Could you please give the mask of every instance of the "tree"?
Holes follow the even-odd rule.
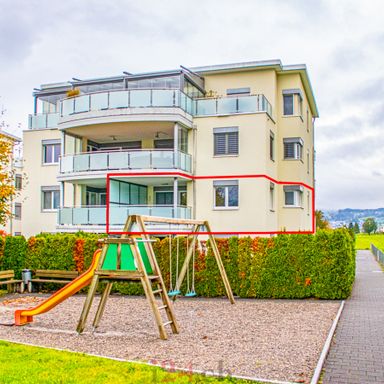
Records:
[[[355,234],[356,234],[360,233],[360,228],[358,223],[356,222],[355,222],[353,230],[354,230]]]
[[[348,226],[348,229],[352,231],[354,231],[354,226],[352,222],[350,222]]]
[[[376,232],[377,228],[377,224],[374,218],[366,218],[362,226],[364,232],[369,234],[369,236],[372,232]]]
[[[315,212],[316,224],[316,228],[319,229],[330,229],[330,225],[328,221],[324,218],[323,212],[320,210],[316,210]]]
[[[11,203],[15,196],[16,196],[16,192],[14,184],[14,173],[12,169],[13,148],[14,142],[0,131],[0,225],[5,225],[8,220],[12,215],[12,208]]]

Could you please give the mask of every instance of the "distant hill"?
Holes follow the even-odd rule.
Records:
[[[330,223],[334,227],[339,227],[344,225],[348,225],[351,221],[352,223],[356,222],[360,225],[363,223],[365,219],[369,217],[373,217],[377,222],[379,227],[384,226],[384,208],[370,209],[357,209],[345,208],[347,209],[335,210],[324,210],[323,212],[325,217]]]

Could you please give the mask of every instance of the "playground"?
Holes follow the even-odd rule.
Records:
[[[85,295],[75,295],[42,316],[36,316],[34,322],[23,327],[12,327],[0,326],[0,339],[130,360],[147,362],[163,365],[168,368],[179,367],[187,369],[221,372],[237,375],[288,381],[309,382],[319,358],[323,345],[340,304],[340,301],[314,300],[265,300],[237,299],[235,305],[231,305],[227,299],[184,298],[176,301],[173,306],[180,328],[180,333],[169,337],[166,341],[160,339],[157,329],[153,325],[153,316],[144,297],[134,297],[111,295],[106,306],[104,315],[96,332],[92,334],[92,327],[89,323],[81,335],[77,334],[76,327],[85,299]],[[0,305],[0,323],[12,322],[15,308],[25,308],[25,302],[17,304],[14,300],[26,296],[16,295],[1,297],[11,304]],[[97,305],[91,308],[90,317],[94,316]],[[99,302],[101,296],[95,296],[95,304]],[[48,296],[32,295],[44,299]],[[32,305],[36,305],[37,298]]]

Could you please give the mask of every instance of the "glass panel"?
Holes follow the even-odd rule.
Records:
[[[76,155],[74,158],[74,171],[76,172],[89,170],[89,155],[87,154],[83,154],[79,155]]]
[[[228,206],[233,207],[237,207],[238,205],[238,186],[228,186]]]
[[[151,91],[149,90],[133,90],[131,91],[130,92],[130,107],[147,107],[151,105]]]
[[[73,223],[74,225],[78,225],[89,224],[88,217],[88,208],[73,208]]]
[[[139,204],[139,186],[137,185],[131,184],[130,189],[131,189],[131,193],[130,198],[131,198],[130,203],[134,205]]]
[[[131,152],[130,155],[130,168],[150,168],[150,152],[148,151],[138,151],[136,152]]]
[[[217,109],[217,113],[220,114],[227,114],[236,113],[237,111],[237,98],[220,98],[222,99],[217,99],[218,104]]]
[[[108,153],[96,153],[94,152],[91,154],[87,156],[90,156],[90,170],[101,170],[108,169]]]
[[[93,111],[105,109],[108,109],[108,93],[98,93],[90,95],[91,99],[91,110]]]
[[[41,128],[46,128],[47,126],[47,120],[46,122],[47,115],[45,114],[40,114],[32,116],[34,125],[34,128],[40,129]]]
[[[139,190],[139,204],[147,204],[147,187],[140,187]]]
[[[66,116],[70,114],[74,113],[74,100],[73,98],[71,99],[66,99],[62,101],[62,116]]]
[[[132,203],[131,199],[130,198],[130,184],[122,182],[120,184],[120,198],[119,203],[122,204],[128,204]]]
[[[128,92],[126,91],[118,91],[114,92],[110,92],[109,95],[109,108],[127,108],[128,106]]]
[[[119,182],[115,180],[110,180],[110,202],[114,203],[118,203],[119,201]]]
[[[257,111],[257,96],[251,96],[247,97],[239,97],[238,100],[238,111],[241,112],[253,112]]]
[[[121,225],[125,223],[128,216],[128,211],[127,207],[113,206],[111,206],[109,210],[109,221],[110,225]]]
[[[152,105],[156,107],[169,107],[174,105],[174,91],[170,90],[152,90]]]
[[[153,151],[152,154],[152,167],[155,168],[173,168],[173,152],[169,151]]]
[[[99,225],[105,225],[106,223],[106,208],[100,208],[102,207],[98,208],[89,208],[89,222],[90,224]]]
[[[74,99],[75,103],[75,113],[78,113],[85,112],[89,111],[89,95],[85,95],[83,96],[79,96]]]
[[[192,166],[191,155],[185,155],[186,157],[186,166],[184,170],[188,172],[191,172],[192,170]]]
[[[128,214],[130,215],[134,214],[141,215],[151,215],[150,207],[146,206],[130,206],[132,207],[128,207]]]
[[[53,145],[50,145],[48,144],[43,146],[44,154],[44,163],[52,163],[53,161]]]
[[[59,160],[61,153],[61,144],[55,144],[53,145],[54,153],[54,163],[58,163],[59,161]]]
[[[73,172],[73,156],[69,155],[61,158],[61,164],[60,169],[61,173],[64,173]]]
[[[72,224],[72,208],[64,208],[60,210],[59,215],[59,224],[64,225],[68,225]]]
[[[43,210],[51,210],[52,208],[52,192],[50,191],[44,191],[43,194]]]
[[[109,163],[108,168],[111,169],[125,169],[129,168],[128,161],[129,152],[111,152],[107,155],[109,155]]]
[[[294,191],[286,191],[285,194],[285,205],[294,205]]]
[[[283,96],[284,106],[284,115],[293,115],[293,95],[285,95]]]
[[[151,210],[151,215],[156,216],[172,218],[173,216],[173,207],[159,207],[153,206]]]
[[[58,123],[58,121],[59,115],[55,113],[53,114],[48,114],[47,117],[47,127],[57,127]]]
[[[199,115],[212,115],[216,114],[216,99],[200,99],[202,100],[197,100],[196,105],[196,114]]]
[[[224,207],[225,205],[225,187],[216,187],[215,190],[215,206],[218,207]]]
[[[53,191],[53,209],[58,209],[60,206],[60,192],[58,191]]]
[[[182,170],[186,170],[186,155],[184,153],[180,152],[179,155],[180,163],[179,161],[179,166]]]

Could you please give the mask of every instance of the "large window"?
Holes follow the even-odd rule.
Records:
[[[59,208],[60,204],[60,194],[59,187],[57,186],[54,186],[50,187],[42,187],[42,211],[51,211],[56,210]]]
[[[154,187],[155,199],[155,204],[158,205],[173,205],[174,201],[173,200],[173,188],[171,187]],[[181,206],[186,206],[187,204],[187,194],[186,187],[183,186],[179,188],[178,193],[178,205]]]
[[[223,208],[221,209],[230,208],[237,208],[239,205],[239,189],[237,180],[221,180],[213,182],[214,192],[214,208]]]
[[[286,116],[295,114],[294,113],[294,106],[293,95],[291,94],[289,95],[283,95],[284,107],[284,115]]]
[[[15,177],[15,189],[17,190],[21,190],[22,188],[22,175],[18,174],[16,174]]]
[[[284,186],[285,206],[288,207],[302,207],[302,203],[303,187],[299,185],[292,185],[288,186]]]
[[[227,127],[225,128],[214,128],[213,132],[214,134],[214,156],[233,155],[239,155],[239,140],[238,127]]]
[[[55,164],[59,162],[59,158],[61,154],[61,147],[60,140],[45,140],[42,142],[43,156],[43,164]]]
[[[283,139],[284,147],[284,159],[302,160],[303,144],[303,140],[300,138],[285,138]]]

